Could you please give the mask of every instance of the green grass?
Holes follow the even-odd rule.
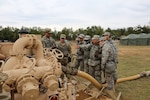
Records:
[[[130,76],[138,74],[144,71],[150,71],[150,46],[118,46],[119,48],[119,56],[118,73],[118,78],[121,78]],[[117,93],[121,92],[122,94],[122,100],[150,100],[150,76],[148,77],[146,77],[135,80],[123,82],[124,83],[118,83],[115,88]]]

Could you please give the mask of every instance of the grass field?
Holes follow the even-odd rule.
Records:
[[[119,54],[118,54],[119,59],[118,68],[118,78],[121,78],[130,76],[138,74],[144,71],[150,71],[150,46],[122,46],[118,45]],[[148,77],[146,77],[135,80],[123,82],[124,83],[118,83],[115,88],[117,93],[121,92],[122,93],[121,100],[150,100],[150,76]],[[75,47],[73,42],[72,44],[72,48],[73,52],[75,51]]]
[[[150,71],[150,46],[118,46],[119,48],[119,57],[118,72],[118,76],[119,78],[126,77],[130,76],[135,75],[144,71]],[[147,77],[135,80],[129,81],[122,83],[117,84],[116,87],[116,91],[118,92],[122,92],[122,100],[150,100],[150,76],[148,77]]]

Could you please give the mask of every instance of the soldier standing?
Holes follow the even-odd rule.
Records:
[[[117,66],[118,63],[118,49],[114,41],[112,41],[110,32],[105,32],[103,35],[106,39],[108,44],[109,43],[112,49],[113,48],[113,51],[114,51],[114,61],[116,63],[116,66]],[[117,79],[119,77],[117,76],[117,70],[115,70],[115,72],[113,76],[114,77],[114,80],[116,84]],[[116,67],[117,68],[117,67]]]
[[[56,45],[55,41],[52,37],[52,32],[50,30],[46,30],[45,34],[42,38],[42,43],[44,48],[52,48],[56,47]]]
[[[78,46],[77,48],[80,48],[84,50],[86,47],[87,50],[91,50],[89,52],[89,56],[88,63],[89,69],[88,73],[93,77],[100,83],[102,83],[101,78],[101,68],[100,64],[101,60],[100,62],[101,57],[100,50],[101,52],[99,44],[99,35],[94,35],[92,38],[92,43],[91,44]]]
[[[56,45],[57,48],[61,51],[62,51],[63,55],[64,55],[63,59],[59,59],[59,62],[61,62],[61,64],[65,66],[70,62],[70,57],[71,59],[70,55],[71,57],[71,47],[68,41],[66,41],[66,35],[65,34],[61,34],[60,36],[60,40]]]
[[[89,67],[88,62],[90,51],[90,49],[88,48],[83,48],[84,50],[84,71],[87,73],[89,73]],[[91,44],[91,36],[87,35],[84,37],[84,43],[85,41],[84,45],[88,45]]]
[[[100,50],[101,52],[99,45],[99,35],[94,35],[92,38],[92,44],[93,45],[89,46],[90,50],[89,61],[88,59],[89,70],[89,74],[92,76],[100,83],[102,82],[101,79],[101,73],[100,58]]]
[[[76,53],[75,67],[77,70],[80,66],[80,70],[83,71],[84,71],[84,62],[83,57],[84,53],[83,49],[79,48],[77,48]],[[78,37],[78,41],[77,45],[83,45],[84,43],[84,34],[80,34]]]
[[[102,52],[101,63],[101,67],[103,71],[104,69],[106,84],[107,82],[107,89],[106,89],[110,96],[115,100],[116,100],[116,97],[113,90],[114,90],[114,75],[116,71],[116,63],[114,62],[115,58],[115,54],[114,49],[113,49],[108,41],[104,41],[106,40],[104,38],[106,37],[102,37],[101,39],[100,37],[100,43],[99,43],[102,48]]]

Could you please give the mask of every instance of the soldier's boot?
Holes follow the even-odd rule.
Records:
[[[105,89],[105,90],[103,91],[109,95],[111,99],[116,100],[117,98],[117,97],[114,91],[112,90]]]

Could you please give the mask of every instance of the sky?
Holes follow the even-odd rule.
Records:
[[[79,28],[86,28],[92,26],[100,26],[105,29],[109,28],[114,29],[130,27],[135,27],[139,25],[143,26],[144,25],[150,25],[150,0],[0,0],[0,25],[4,27],[8,26],[21,28],[22,26],[29,27],[33,27],[35,26],[43,28],[50,28],[53,30],[60,30],[64,28],[64,27],[68,28],[72,28],[75,30]]]

